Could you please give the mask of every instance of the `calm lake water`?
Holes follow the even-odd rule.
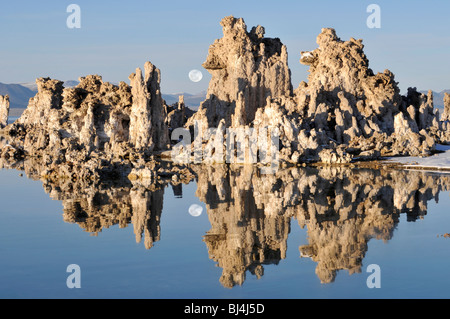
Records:
[[[39,180],[32,164],[0,170],[0,298],[255,298],[260,299],[297,298],[449,298],[450,240],[442,235],[450,232],[450,175],[420,172],[322,168],[302,168],[279,171],[276,175],[261,176],[252,168],[200,168],[197,181],[184,185],[168,185],[153,189],[127,183],[80,186],[68,182],[57,184]],[[69,289],[66,282],[68,277],[67,267],[72,264],[79,265],[81,288]],[[380,288],[368,288],[368,280],[380,284]],[[374,272],[370,265],[377,265],[379,269]]]

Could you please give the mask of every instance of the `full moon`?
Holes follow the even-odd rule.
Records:
[[[194,82],[198,82],[202,80],[203,76],[201,72],[202,71],[196,70],[194,69],[189,72],[189,79]]]
[[[194,217],[197,217],[201,215],[203,210],[203,208],[199,205],[196,204],[192,204],[189,208],[189,214]]]

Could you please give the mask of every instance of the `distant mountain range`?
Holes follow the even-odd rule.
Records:
[[[38,88],[34,82],[29,83],[9,84],[0,83],[0,95],[4,95],[8,94],[10,97],[10,104],[11,108],[26,108],[31,97],[35,96]],[[184,100],[186,105],[194,110],[198,109],[200,103],[206,99],[206,91],[195,94],[185,93],[163,94],[161,95],[168,105],[178,102],[180,95],[184,95]],[[440,92],[433,92],[434,96],[434,105],[439,108],[443,109],[443,103],[444,93],[450,93],[450,89],[448,90],[444,90]],[[71,80],[63,82],[65,87],[71,87],[75,86],[80,82]],[[419,92],[427,94],[427,91],[421,91]]]
[[[30,97],[34,97],[37,91],[37,85],[33,81],[29,83],[9,84],[0,83],[0,95],[9,95],[10,99],[10,108],[27,108]],[[76,81],[65,81],[65,87],[69,87],[77,85],[79,83]]]
[[[36,92],[25,86],[18,84],[6,84],[0,83],[0,95],[9,95],[10,99],[10,108],[26,108],[28,104],[30,98],[34,96]]]
[[[162,94],[163,99],[165,100],[168,105],[178,102],[179,98],[180,95],[184,95],[184,99],[185,105],[189,107],[194,110],[197,110],[200,105],[200,103],[204,101],[206,98],[206,91],[205,91],[195,94],[184,93],[174,94]]]

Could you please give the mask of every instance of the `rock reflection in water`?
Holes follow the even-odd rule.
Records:
[[[122,179],[115,181],[102,181],[100,184],[89,180],[69,179],[50,180],[45,174],[46,171],[44,167],[39,166],[39,162],[31,158],[23,162],[8,163],[0,160],[0,169],[5,168],[14,169],[25,171],[26,176],[34,180],[41,180],[45,191],[51,199],[61,201],[63,206],[63,218],[65,222],[78,224],[84,230],[96,236],[104,229],[117,225],[123,229],[132,223],[137,243],[141,243],[144,236],[144,244],[146,249],[150,249],[154,243],[160,240],[160,219],[163,207],[164,191],[164,185],[156,185],[146,188],[138,184],[134,185],[127,179]],[[175,189],[180,185],[174,185]]]
[[[407,214],[407,221],[413,221],[426,215],[428,202],[433,199],[437,201],[440,192],[450,190],[450,175],[438,174],[416,171],[338,167],[320,167],[290,168],[279,170],[275,175],[262,175],[256,167],[248,165],[234,168],[219,166],[194,166],[197,182],[196,196],[205,203],[211,228],[203,237],[210,257],[222,269],[221,284],[227,288],[245,283],[247,271],[258,278],[264,275],[264,265],[277,263],[286,258],[288,237],[294,218],[301,229],[306,227],[308,244],[299,247],[299,256],[310,258],[317,263],[316,274],[322,283],[333,282],[339,270],[348,270],[350,274],[361,272],[362,261],[367,251],[369,240],[373,238],[386,241],[392,238],[401,213]],[[145,187],[128,180],[94,182],[65,179],[54,181],[45,178],[45,171],[31,159],[25,162],[13,163],[0,162],[0,168],[11,168],[24,171],[29,178],[42,180],[45,190],[52,199],[62,201],[64,221],[77,224],[86,231],[96,235],[105,228],[117,225],[122,228],[132,223],[137,243],[144,241],[145,248],[150,249],[160,238],[160,224],[165,189],[169,182]],[[182,196],[182,184],[170,182],[175,197]]]
[[[210,257],[224,270],[220,282],[227,287],[244,284],[246,270],[259,277],[263,274],[263,264],[276,264],[286,257],[287,242],[291,219],[296,219],[300,227],[307,227],[308,245],[299,246],[300,256],[309,257],[317,263],[316,273],[322,283],[329,283],[334,281],[338,270],[347,269],[351,274],[361,272],[362,261],[368,248],[368,242],[372,237],[386,241],[391,240],[401,212],[407,214],[407,221],[413,221],[427,214],[427,202],[432,199],[438,200],[439,191],[449,190],[450,176],[410,171],[338,168],[334,167],[300,168],[280,170],[276,175],[259,175],[255,168],[248,166],[235,170],[227,170],[221,167],[202,168],[198,170],[198,185],[197,196],[206,204],[211,227],[204,240],[208,248]]]

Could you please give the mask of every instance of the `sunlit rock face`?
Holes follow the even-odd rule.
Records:
[[[168,139],[167,128],[162,126],[165,117],[164,106],[159,90],[160,72],[148,61],[145,65],[145,79],[140,69],[130,76],[131,82],[131,87],[122,81],[118,87],[102,80],[101,76],[94,75],[81,78],[79,83],[76,87],[64,89],[61,81],[41,78],[37,80],[38,93],[30,102],[29,106],[17,123],[22,125],[25,130],[35,129],[43,130],[41,140],[51,140],[51,132],[60,136],[53,137],[57,140],[49,142],[57,143],[61,140],[73,139],[86,152],[98,152],[115,149],[116,144],[125,143],[137,150],[150,151],[167,147]],[[32,146],[26,144],[26,151],[31,152],[38,152],[53,145],[43,145],[35,150]]]
[[[277,39],[264,38],[264,27],[258,26],[248,32],[244,20],[227,16],[221,22],[224,36],[211,45],[204,66],[212,75],[207,98],[201,105],[198,112],[185,125],[192,129],[197,124],[203,135],[202,144],[205,150],[225,148],[224,141],[228,128],[249,128],[257,131],[262,129],[275,130],[279,133],[279,161],[290,163],[308,162],[343,163],[380,159],[385,156],[409,155],[424,156],[434,153],[436,143],[449,143],[449,125],[441,119],[433,104],[433,96],[420,93],[414,88],[410,88],[406,96],[402,96],[393,73],[388,70],[375,74],[369,66],[369,62],[360,39],[341,40],[334,29],[324,28],[317,38],[318,49],[301,52],[300,63],[309,66],[308,81],[300,83],[297,89],[292,90],[286,47]],[[204,133],[208,129],[217,129],[216,134]],[[227,162],[223,157],[210,162]],[[243,136],[248,140],[254,140],[254,136]],[[252,163],[246,159],[244,163]]]
[[[8,125],[8,121],[9,111],[10,106],[9,95],[4,95],[6,96],[0,95],[0,129],[3,128]]]
[[[271,114],[271,122],[267,123],[266,119],[259,113],[269,114],[265,109],[270,107],[272,98],[292,99],[291,73],[288,64],[287,47],[277,38],[264,38],[265,30],[262,26],[253,27],[249,32],[243,19],[230,16],[222,19],[221,24],[223,32],[223,37],[217,40],[210,46],[206,60],[203,65],[212,75],[208,88],[206,100],[202,102],[197,113],[188,120],[186,127],[191,128],[197,127],[201,132],[197,138],[207,153],[212,149],[221,149],[221,156],[217,156],[217,151],[214,160],[207,157],[204,161],[217,162],[227,162],[225,151],[227,138],[236,143],[240,139],[247,141],[263,136],[262,130],[267,130],[267,135],[271,133],[270,129],[276,128],[278,123],[285,123],[290,126],[285,120],[284,110],[274,110]],[[254,134],[250,138],[243,133],[238,137],[229,132],[229,129],[255,129]],[[252,163],[251,158],[245,158],[240,162]],[[217,129],[217,133],[209,134],[207,129]],[[260,148],[266,147],[266,142],[261,142]]]
[[[201,122],[203,130],[210,127],[218,127],[220,120],[224,119],[226,127],[232,127],[243,126],[251,124],[255,116],[257,109],[265,107],[267,97],[288,96],[292,94],[291,76],[288,64],[287,49],[278,38],[264,38],[265,29],[261,26],[254,27],[248,32],[247,27],[243,19],[230,16],[224,18],[220,23],[223,29],[223,37],[217,40],[210,46],[207,58],[202,66],[211,73],[212,78],[209,84],[206,100],[201,104],[198,112],[193,119]]]
[[[449,93],[445,93],[444,96],[444,111],[442,116],[442,120],[445,121],[450,121],[450,95]]]
[[[166,123],[167,114],[164,102],[161,96],[160,87],[160,70],[156,68],[152,63],[146,61],[144,70],[146,76],[144,78],[139,67],[134,74],[129,76],[131,88],[132,100],[133,101],[130,113],[130,135],[129,139],[131,144],[136,148],[151,152],[154,150],[160,150],[167,149],[169,143],[168,129]]]
[[[11,142],[9,149],[0,153],[12,154],[11,147],[15,149],[14,157],[27,156],[39,157],[48,170],[61,177],[88,179],[99,178],[102,171],[115,171],[115,175],[127,175],[134,168],[143,168],[153,155],[168,148],[170,143],[168,133],[166,106],[160,92],[160,71],[148,61],[143,74],[139,68],[130,77],[131,86],[121,81],[118,86],[104,81],[97,75],[91,75],[81,78],[77,87],[63,88],[63,82],[47,78],[36,79],[38,93],[30,101],[27,108],[16,122],[6,127],[3,131]]]
[[[36,80],[38,91],[35,97],[31,98],[27,108],[19,119],[5,129],[15,144],[28,156],[41,158],[42,165],[46,165],[49,171],[53,170],[57,175],[69,177],[73,175],[80,178],[96,177],[98,169],[113,157],[120,158],[122,154],[118,150],[128,139],[129,118],[132,97],[129,86],[122,82],[118,87],[104,81],[98,76],[88,76],[80,79],[80,83],[76,87],[64,89],[63,82],[46,78],[41,78]],[[112,148],[118,149],[113,156],[107,151]]]
[[[126,142],[128,138],[129,117],[132,97],[129,87],[123,82],[118,86],[102,81],[101,77],[93,75],[82,78],[76,87],[64,89],[63,82],[46,78],[37,79],[38,93],[30,101],[29,105],[20,118],[10,127],[10,134],[24,135],[24,150],[31,155],[38,155],[47,154],[55,157],[59,154],[66,155],[66,161],[71,156],[86,156],[93,152],[100,152],[105,150],[110,144]]]
[[[437,134],[441,140],[442,141],[446,143],[450,143],[450,94],[445,92],[444,97],[444,110],[441,119],[441,130],[437,132]]]
[[[318,49],[302,53],[301,63],[309,66],[308,83],[302,82],[295,91],[298,104],[298,112],[303,114],[305,134],[313,132],[317,142],[331,149],[341,148],[355,159],[374,159],[383,156],[408,155],[428,155],[435,149],[435,143],[441,141],[437,132],[441,130],[441,124],[436,110],[433,105],[432,94],[424,95],[411,88],[406,96],[401,95],[393,73],[388,70],[376,74],[369,68],[369,61],[364,52],[364,46],[361,39],[340,40],[334,29],[325,28],[317,38]],[[320,160],[328,160],[319,154]]]
[[[437,143],[450,143],[449,96],[445,97],[445,107],[441,118],[434,107],[432,91],[424,95],[411,87],[405,96],[401,95],[393,73],[388,70],[375,74],[370,67],[361,39],[341,40],[334,29],[324,28],[317,37],[318,49],[301,52],[300,63],[309,66],[308,82],[302,82],[293,91],[288,63],[287,49],[278,38],[266,38],[264,26],[257,26],[248,31],[243,19],[230,16],[221,20],[223,36],[210,46],[204,66],[212,75],[205,100],[195,114],[187,109],[182,98],[174,106],[166,106],[160,91],[161,71],[149,62],[145,63],[143,72],[139,67],[129,78],[130,86],[122,82],[117,86],[104,81],[99,75],[83,77],[75,88],[64,88],[61,81],[44,78],[37,79],[38,94],[31,99],[28,107],[19,120],[3,129],[3,133],[13,138],[9,147],[1,152],[7,157],[38,156],[53,170],[80,172],[80,177],[95,176],[104,168],[123,166],[116,174],[128,174],[131,170],[150,169],[145,164],[172,147],[169,133],[182,126],[189,129],[191,139],[185,144],[199,144],[204,156],[199,160],[205,163],[236,163],[229,159],[230,145],[246,145],[249,155],[237,161],[246,164],[265,161],[265,155],[271,154],[270,160],[282,165],[317,162],[328,164],[342,164],[358,161],[376,160],[388,156],[427,156],[433,154]],[[0,126],[6,126],[7,100],[2,97],[0,111]],[[267,138],[277,142],[270,146]],[[237,132],[229,129],[243,129]]]
[[[305,110],[299,109],[314,122],[316,130],[336,130],[336,135],[330,136],[340,143],[348,143],[350,139],[361,136],[364,132],[368,136],[372,130],[380,132],[392,133],[394,129],[393,124],[393,114],[397,113],[401,102],[401,98],[397,84],[394,80],[394,75],[388,70],[375,75],[369,67],[369,61],[364,53],[362,40],[351,39],[343,42],[337,35],[334,29],[327,28],[322,30],[317,39],[318,48],[310,52],[310,59],[306,62],[299,60],[309,66],[309,74],[306,88],[299,88],[297,92],[301,95],[305,90],[309,96],[309,102]],[[329,115],[323,117],[323,112]]]

